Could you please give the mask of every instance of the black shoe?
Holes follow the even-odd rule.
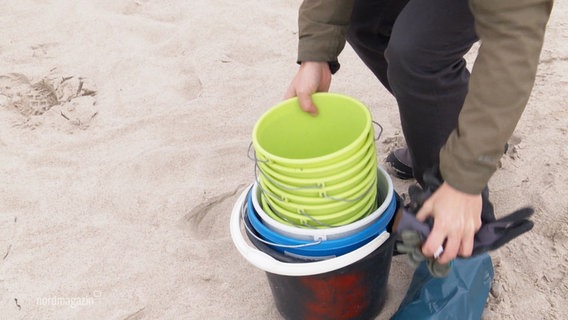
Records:
[[[403,180],[414,179],[412,167],[408,164],[404,163],[401,159],[405,156],[404,152],[408,152],[408,148],[400,148],[402,149],[397,149],[391,152],[387,157],[385,161],[388,165],[391,172],[398,178]]]

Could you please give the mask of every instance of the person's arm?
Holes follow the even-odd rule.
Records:
[[[311,100],[311,94],[328,90],[331,82],[331,74],[336,72],[339,68],[338,57],[345,45],[345,37],[349,24],[353,1],[349,0],[304,0],[300,7],[298,23],[299,27],[298,63],[301,65],[296,75],[289,86],[284,98],[298,97],[302,110],[317,115],[317,109]]]
[[[444,180],[460,191],[472,194],[480,193],[496,170],[498,162],[503,152],[503,147],[512,134],[528,101],[534,83],[546,26],[552,6],[552,0],[470,0],[470,6],[475,19],[476,32],[481,42],[477,57],[471,73],[468,92],[460,115],[457,129],[452,133],[440,153],[441,171]]]
[[[298,20],[299,34],[298,57],[297,59],[298,63],[308,61],[329,62],[332,73],[335,73],[339,67],[338,58],[346,43],[346,35],[350,20],[353,4],[353,0],[304,0],[300,7]]]
[[[458,127],[451,134],[440,153],[440,171],[445,182],[425,203],[416,216],[422,221],[430,216],[434,218],[434,228],[422,248],[425,255],[433,256],[437,249],[445,243],[445,250],[440,259],[440,263],[447,263],[458,255],[467,257],[471,254],[474,234],[480,228],[481,198],[480,194],[495,171],[505,143],[510,137],[528,101],[534,82],[546,26],[552,6],[552,0],[469,0],[471,9],[475,19],[476,32],[481,42],[477,58],[470,77],[469,90],[459,117]]]

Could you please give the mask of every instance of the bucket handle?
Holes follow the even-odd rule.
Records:
[[[308,224],[306,219],[301,221],[303,222],[299,225],[293,222],[292,222],[285,218],[283,218],[282,214],[267,201],[267,204],[272,211],[281,218],[291,223],[296,226],[303,227],[313,227],[313,225]],[[298,213],[303,216],[312,221],[319,226],[331,228],[332,226],[321,221],[315,218],[309,214],[302,210],[298,210]],[[262,193],[262,188],[261,191]]]
[[[378,126],[380,130],[379,131],[378,137],[377,135],[374,140],[377,141],[379,140],[383,132],[383,128],[381,124],[374,120],[372,120],[372,123],[377,126]]]
[[[283,216],[276,210],[267,202],[267,204],[274,213],[281,219],[295,226],[301,226],[303,225],[299,225],[291,221],[287,218]],[[274,196],[278,197],[278,195],[276,195],[273,193],[265,189],[264,188],[259,182],[258,185],[257,183],[259,190],[260,188],[261,196],[265,193],[268,194],[274,194]]]
[[[263,243],[268,245],[275,246],[283,248],[300,248],[312,246],[316,245],[321,244],[322,240],[320,238],[316,241],[303,244],[291,245],[287,245],[275,243],[265,240],[256,235],[247,225],[244,220],[245,213],[248,208],[248,201],[244,201],[240,209],[240,218],[247,232],[251,235],[257,240]],[[248,191],[247,196],[249,196],[251,190]]]
[[[314,227],[306,223],[298,224],[294,223],[284,216],[275,208],[267,200],[267,204],[271,210],[273,212],[280,218],[297,227]],[[258,183],[258,186],[262,194],[264,194],[272,198],[276,198],[277,201],[285,202],[287,199],[283,197],[279,196],[268,190],[263,187],[262,184]],[[320,221],[312,216],[308,214],[304,211],[300,209],[298,213],[304,216],[310,220],[321,226],[326,227],[333,227],[330,225]]]
[[[283,185],[277,181],[275,180],[266,173],[259,167],[257,162],[255,162],[254,170],[255,176],[255,178],[258,182],[257,168],[261,175],[272,183],[280,188],[288,190],[296,190],[315,189],[321,189],[324,185],[323,183],[298,187],[290,187]]]
[[[267,160],[258,159],[256,156],[256,152],[253,151],[253,155],[251,157],[251,152],[253,145],[252,141],[251,143],[250,141],[247,152],[247,157],[251,160],[255,162],[255,164],[259,162],[267,163],[269,162],[268,158]]]
[[[299,225],[291,221],[290,221],[285,217],[275,208],[267,201],[267,204],[272,211],[273,212],[279,217],[284,220],[298,227],[314,227],[311,225],[307,224],[307,222],[303,222],[303,223]],[[304,216],[310,220],[321,226],[331,228],[332,226],[323,222],[322,222],[310,215],[306,213],[302,210],[298,210],[298,213]],[[262,187],[259,182],[259,184],[258,185],[262,193],[264,189]]]
[[[329,195],[324,191],[320,193],[320,197],[331,200],[341,202],[349,202],[351,203],[356,202],[364,198],[368,193],[372,191],[375,186],[376,188],[376,183],[377,179],[375,178],[366,190],[360,195],[354,198],[335,197]],[[266,189],[259,184],[261,191],[271,197],[271,198],[281,202],[288,202],[289,199],[287,197],[278,195],[271,191]],[[275,182],[271,180],[271,182]]]
[[[375,178],[368,188],[366,189],[364,193],[352,199],[339,197],[335,197],[327,195],[325,192],[322,193],[323,197],[332,200],[336,201],[349,202],[356,202],[364,198],[374,188],[376,188],[376,183],[377,179]]]
[[[278,261],[269,255],[253,247],[244,240],[240,225],[241,219],[238,217],[242,214],[238,207],[241,202],[245,201],[247,190],[245,190],[236,202],[233,208],[230,221],[230,232],[234,245],[244,258],[251,264],[264,271],[276,274],[290,276],[310,276],[329,272],[340,269],[364,258],[378,248],[389,238],[390,234],[385,230],[378,236],[362,247],[358,249],[340,256],[326,260],[302,263],[290,263]]]
[[[280,196],[269,190],[263,187],[259,180],[257,179],[258,180],[254,180],[259,182],[258,184],[259,188],[263,194],[265,194],[278,201],[283,202],[288,202],[288,200],[286,197],[282,196]]]

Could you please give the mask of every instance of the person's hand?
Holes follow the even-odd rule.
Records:
[[[461,192],[453,188],[444,182],[424,203],[416,215],[417,219],[424,222],[428,217],[432,217],[434,221],[434,225],[430,234],[422,247],[422,251],[426,257],[431,257],[435,255],[440,247],[443,246],[444,250],[437,261],[442,264],[448,263],[458,256],[467,257],[471,256],[476,231],[481,227],[481,214],[482,202],[481,195],[473,195]]]
[[[302,110],[316,117],[318,111],[311,99],[311,95],[316,92],[324,92],[328,91],[331,83],[331,72],[327,62],[320,62],[304,61],[301,65],[297,73],[293,79],[285,95],[285,99],[291,98],[297,96]]]

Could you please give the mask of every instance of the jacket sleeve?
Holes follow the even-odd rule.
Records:
[[[299,28],[298,63],[305,61],[325,61],[330,63],[332,70],[338,68],[337,58],[345,45],[345,39],[351,14],[353,4],[353,0],[304,0],[300,6],[298,22]]]
[[[480,193],[496,169],[505,144],[512,134],[526,105],[533,87],[546,26],[552,7],[553,0],[469,0],[471,10],[475,18],[475,28],[481,43],[471,74],[468,92],[458,122],[458,127],[450,135],[440,154],[440,168],[444,180],[458,190],[472,194]]]

